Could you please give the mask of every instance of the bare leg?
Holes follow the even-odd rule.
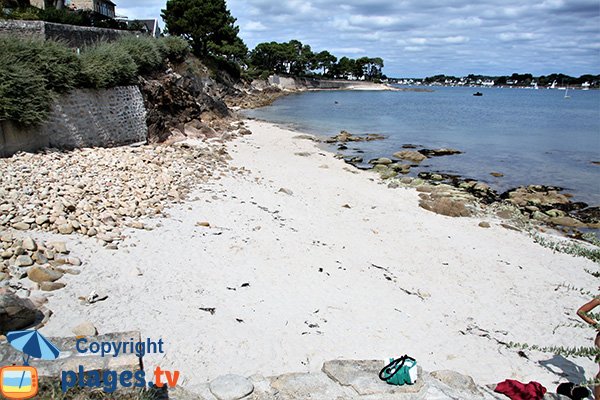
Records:
[[[600,400],[600,385],[596,385],[594,388],[594,396],[595,400]],[[600,333],[596,335],[595,344],[597,348],[600,348]],[[598,373],[596,376],[596,380],[599,381],[600,379],[600,369]],[[600,364],[599,362],[599,366],[600,368]]]

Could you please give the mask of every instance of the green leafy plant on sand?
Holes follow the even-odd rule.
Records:
[[[598,246],[598,240],[592,235],[584,235],[584,238],[590,242],[591,246],[587,246],[571,242],[562,242],[550,240],[534,233],[532,237],[534,241],[543,247],[548,248],[554,251],[562,253],[569,254],[574,256],[587,258],[595,262],[600,264],[600,249]]]

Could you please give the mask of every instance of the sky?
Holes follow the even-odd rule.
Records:
[[[470,73],[488,75],[509,75],[513,73],[531,73],[536,76],[559,72],[574,76],[590,73],[600,75],[600,0],[392,0],[230,0],[226,2],[240,29],[240,36],[250,49],[260,42],[298,40],[311,46],[314,51],[328,50],[338,57],[383,57],[385,64],[384,73],[392,77],[424,77],[439,74],[464,76]],[[116,0],[118,14],[134,18],[160,18],[160,10],[165,7],[166,0]]]

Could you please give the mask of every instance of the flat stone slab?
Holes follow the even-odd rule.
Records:
[[[76,351],[76,337],[58,338],[53,338],[49,337],[48,340],[55,345],[61,351],[58,360],[48,361],[31,358],[30,365],[36,368],[40,378],[60,378],[61,371],[70,370],[77,371],[79,366],[83,366],[84,371],[101,370],[114,370],[120,372],[126,370],[136,371],[142,369],[141,358],[132,353],[122,354],[117,357],[113,357],[109,355],[102,356],[88,353],[83,354]],[[23,365],[23,354],[15,349],[6,341],[0,343],[0,367],[15,365]],[[88,345],[92,339],[99,342],[104,341],[126,342],[140,340],[140,331],[130,331],[132,332],[112,333],[98,336],[88,339]]]
[[[232,374],[222,375],[211,381],[209,385],[210,391],[218,400],[238,400],[247,396],[253,392],[254,387],[251,381],[244,377]]]
[[[274,378],[271,383],[271,387],[277,392],[276,399],[295,400],[343,400],[352,399],[357,397],[356,393],[350,388],[344,388],[333,381],[326,375],[322,373],[289,373]]]
[[[437,371],[434,371],[430,373],[432,377],[440,381],[445,384],[454,389],[470,392],[475,395],[482,395],[472,377],[458,373],[459,372],[448,370],[441,370]]]
[[[334,381],[343,386],[349,386],[353,389],[360,395],[393,394],[418,393],[423,389],[424,383],[422,378],[423,374],[420,367],[417,382],[413,385],[391,385],[379,379],[379,373],[386,364],[381,360],[334,360],[323,363],[322,371]]]

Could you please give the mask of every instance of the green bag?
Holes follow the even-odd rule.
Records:
[[[407,355],[405,355],[397,359],[390,358],[390,363],[381,370],[378,377],[389,384],[398,385],[409,384],[411,385],[415,383],[417,379],[417,363],[415,359]]]

